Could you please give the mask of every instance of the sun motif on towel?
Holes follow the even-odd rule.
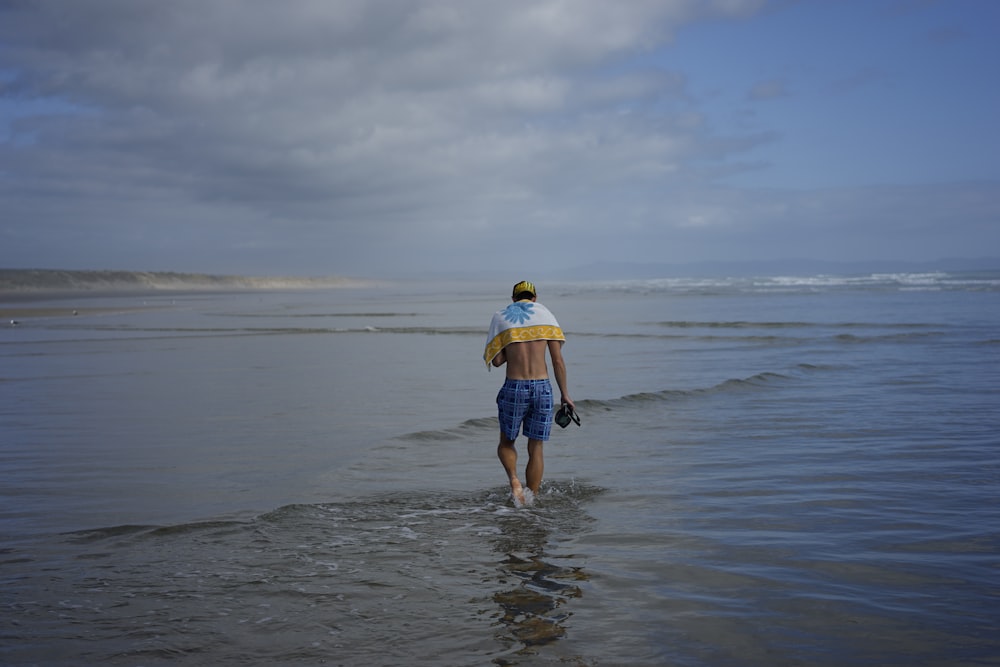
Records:
[[[503,315],[504,319],[513,324],[523,324],[529,320],[533,314],[533,308],[534,304],[530,302],[516,302],[507,306]]]

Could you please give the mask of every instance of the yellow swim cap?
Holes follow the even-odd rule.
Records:
[[[515,297],[523,292],[530,292],[532,296],[537,296],[539,295],[535,292],[535,288],[534,284],[530,283],[526,280],[522,280],[522,281],[515,285],[514,286],[514,290],[511,294],[511,297]]]
[[[532,282],[526,281],[522,281],[514,285],[512,292],[512,298],[524,292],[529,292],[533,297],[537,297],[536,289]]]

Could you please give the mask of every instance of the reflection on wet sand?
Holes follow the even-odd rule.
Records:
[[[564,636],[566,631],[562,624],[572,613],[559,608],[569,599],[582,596],[582,592],[576,584],[562,582],[558,579],[581,580],[588,578],[579,568],[560,568],[545,562],[540,554],[526,560],[513,555],[501,563],[501,568],[510,574],[521,578],[521,582],[512,589],[498,592],[493,598],[503,610],[502,620],[514,638],[524,644],[525,649],[550,643]]]
[[[501,589],[492,597],[501,609],[500,620],[502,627],[496,638],[516,649],[515,655],[528,655],[536,653],[539,648],[567,636],[566,622],[572,615],[568,602],[583,595],[579,583],[590,578],[581,566],[557,566],[556,562],[574,558],[571,554],[559,555],[546,552],[553,528],[566,529],[566,525],[549,526],[546,517],[535,510],[524,509],[499,519],[501,532],[495,541],[494,550],[505,555],[498,565],[498,576]],[[580,523],[569,516],[580,511],[575,508],[561,508],[568,511],[555,524],[569,523],[578,527]],[[512,665],[517,663],[498,657],[493,662],[498,665]],[[558,513],[559,508],[549,508]]]

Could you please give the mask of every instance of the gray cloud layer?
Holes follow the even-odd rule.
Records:
[[[89,2],[6,2],[0,12],[3,96],[15,111],[6,142],[0,143],[0,264],[273,273],[377,273],[390,269],[505,267],[541,262],[569,265],[596,260],[674,261],[795,255],[834,258],[968,253],[968,246],[939,231],[956,221],[986,229],[1000,212],[994,183],[914,187],[877,185],[862,191],[747,190],[721,185],[748,150],[776,138],[766,131],[724,137],[713,131],[688,92],[686,75],[664,66],[638,65],[635,58],[665,47],[677,31],[697,21],[747,19],[767,8],[755,0],[448,2],[345,1],[283,2],[94,0]],[[758,99],[784,94],[784,85],[770,79],[751,92]],[[899,236],[923,228],[919,241]]]

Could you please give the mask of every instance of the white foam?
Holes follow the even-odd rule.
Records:
[[[535,501],[535,495],[529,488],[525,487],[523,488],[524,502],[520,502],[516,496],[511,492],[511,497],[516,508],[529,507],[533,505]]]
[[[993,277],[973,277],[958,275],[944,271],[899,271],[895,272],[875,272],[860,274],[835,274],[831,273],[712,277],[695,278],[691,277],[594,281],[578,288],[590,292],[623,292],[631,294],[716,291],[732,292],[811,291],[830,289],[881,289],[892,288],[904,290],[919,289],[959,289],[969,286],[982,286],[995,287],[999,282]]]

